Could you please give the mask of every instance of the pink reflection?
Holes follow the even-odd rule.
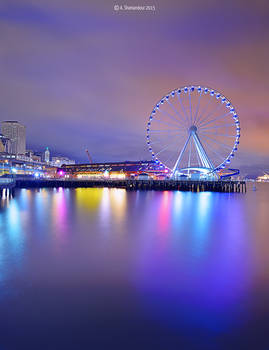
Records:
[[[161,202],[159,207],[158,209],[159,213],[158,218],[158,230],[159,232],[164,234],[168,234],[171,224],[171,207],[172,195],[171,191],[164,191],[162,194]]]
[[[67,189],[64,190],[61,186],[57,191],[53,193],[52,204],[52,210],[51,208],[52,213],[53,227],[55,233],[57,237],[62,238],[68,230],[67,229],[67,209],[66,205],[67,201],[66,194],[70,191]]]

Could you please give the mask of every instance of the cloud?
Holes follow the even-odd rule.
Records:
[[[115,14],[112,2],[104,1],[94,3],[82,0],[28,1],[8,0],[0,4],[0,94],[1,98],[0,111],[2,119],[17,119],[26,125],[29,146],[44,148],[47,144],[56,151],[65,152],[82,161],[82,149],[89,144],[94,160],[149,158],[145,145],[145,124],[153,106],[159,98],[175,87],[193,83],[211,86],[219,90],[232,100],[238,111],[242,127],[240,150],[250,156],[235,159],[234,164],[246,164],[250,158],[254,165],[258,158],[264,161],[269,152],[268,132],[269,128],[267,101],[268,81],[265,77],[269,74],[268,62],[269,56],[268,36],[269,30],[267,1],[229,1],[220,3],[215,1],[156,1],[156,13]]]

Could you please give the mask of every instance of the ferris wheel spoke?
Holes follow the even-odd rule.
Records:
[[[202,91],[201,91],[199,96],[197,105],[196,110],[194,117],[193,125],[194,123],[194,126],[197,118],[200,105],[201,95],[202,95]]]
[[[217,136],[221,136],[230,138],[234,138],[236,137],[235,135],[231,135],[230,133],[230,135],[224,134],[216,134],[212,132],[201,132],[198,134],[203,135],[210,135],[214,136],[213,135]]]
[[[203,130],[214,129],[226,127],[235,126],[235,124],[233,123],[229,123],[231,124],[224,124],[215,126],[207,127],[201,127],[198,129]]]
[[[180,125],[179,121],[180,122],[181,121],[177,118],[174,118],[171,114],[166,111],[165,111],[160,108],[158,110],[163,114],[167,115],[167,116],[175,121]]]
[[[210,120],[208,118],[216,113],[222,106],[221,104],[218,104],[216,108],[211,112],[209,114],[208,113],[206,117],[201,119],[199,123],[199,125],[204,125],[202,124],[206,122]]]
[[[181,145],[183,142],[183,140],[182,139],[179,143],[179,140],[175,140],[175,138],[172,142],[168,142],[170,141],[168,140],[161,142],[157,145],[155,147],[156,154],[162,153],[163,151],[168,150],[166,149],[170,147],[174,148],[173,147],[177,148],[176,144],[177,145]],[[174,145],[176,146],[173,146]]]
[[[167,134],[176,133],[186,133],[186,131],[182,130],[151,130],[150,133],[162,133],[160,134],[164,133],[162,134],[169,133]]]
[[[187,123],[188,126],[189,124],[189,119],[187,115],[186,111],[184,107],[181,99],[178,93],[177,95],[178,99],[180,103],[181,108],[185,117],[185,119]]]
[[[184,137],[184,142],[181,143],[179,148],[178,146],[176,149],[176,151],[170,153],[172,154],[166,159],[165,159],[163,163],[168,163],[172,158],[176,158],[177,157],[177,153],[178,149],[181,149],[183,144],[184,144],[185,140],[185,139]],[[171,167],[170,169],[172,169]]]
[[[162,121],[157,119],[154,119],[154,123],[155,122],[168,125],[171,126],[173,126],[177,128],[183,128],[181,126],[171,123]]]
[[[162,142],[160,140],[156,140],[156,141],[151,142],[147,145],[152,145],[157,144]]]
[[[190,112],[191,126],[192,124],[192,113],[191,98],[191,94],[189,89],[189,104]]]
[[[207,136],[204,136],[204,137],[209,139],[215,143],[219,145],[223,146],[223,147],[228,149],[231,150],[231,146],[224,143],[216,140],[211,137]]]
[[[224,160],[222,159],[226,156],[223,156],[219,153],[214,150],[210,145],[208,142],[209,141],[203,140],[203,143],[206,143],[208,148],[222,160]]]
[[[170,135],[162,135],[156,134],[158,135],[152,135],[157,137],[154,139],[157,140],[157,139],[161,141],[162,143],[166,143],[173,140],[174,139],[179,141],[186,138],[185,135],[174,134]]]
[[[151,140],[154,142],[158,142],[159,144],[163,144],[167,143],[172,140],[177,140],[179,141],[186,138],[184,134],[184,136],[179,134],[165,134],[167,135],[157,133],[156,134],[152,134]],[[151,145],[151,142],[150,143]]]
[[[212,102],[212,98],[211,100],[210,97],[207,103],[203,109],[197,120],[197,124],[199,124],[200,121],[207,109]]]
[[[171,156],[170,156],[166,159],[165,159],[163,163],[164,163],[164,164],[169,162],[173,157],[176,157],[176,152],[174,152],[174,154],[173,152]]]
[[[183,121],[185,122],[184,118],[183,117],[175,108],[171,102],[167,100],[168,103],[175,113],[181,118],[180,120],[183,127],[186,128],[186,122],[184,125]]]
[[[227,113],[222,115],[214,119],[211,119],[213,120],[207,122],[200,125],[200,127],[205,126],[211,124],[216,121],[224,118],[228,116],[231,112],[229,112]]]
[[[156,153],[155,152],[155,156],[156,156],[168,149],[171,145],[175,144],[178,140],[175,141],[175,140],[172,142],[171,142],[163,147],[161,150]]]

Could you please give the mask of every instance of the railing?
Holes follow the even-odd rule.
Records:
[[[15,183],[15,180],[11,178],[0,178],[0,186],[3,185],[7,185]]]

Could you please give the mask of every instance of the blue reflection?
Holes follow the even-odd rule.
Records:
[[[193,226],[194,230],[193,241],[193,246],[195,255],[201,255],[205,252],[206,246],[207,241],[208,243],[210,232],[210,224],[212,221],[212,215],[217,214],[212,212],[212,204],[214,197],[212,192],[202,192],[197,194],[196,195],[196,201],[193,216]]]
[[[23,213],[20,213],[20,212],[17,201],[15,199],[14,201],[10,201],[10,203],[6,216],[7,229],[6,234],[7,232],[8,236],[12,249],[15,254],[18,254],[22,247],[23,238],[21,217],[23,216]]]
[[[7,278],[10,271],[9,267],[11,260],[13,265],[14,264],[19,266],[23,252],[24,246],[25,232],[23,232],[23,221],[24,213],[20,211],[19,206],[16,200],[7,200],[6,203],[6,207],[4,211],[0,212],[0,280],[4,281]]]
[[[184,313],[184,328],[197,327],[210,330],[217,333],[233,327],[239,320],[235,317],[230,319],[229,314],[236,300],[240,300],[248,287],[248,270],[241,257],[245,256],[248,249],[247,241],[242,252],[236,248],[236,255],[231,254],[234,249],[230,235],[231,231],[242,239],[244,227],[238,227],[236,216],[242,220],[242,206],[239,199],[232,195],[206,192],[197,193],[185,192],[170,192],[169,196],[163,192],[161,201],[156,201],[158,194],[152,204],[158,214],[158,220],[151,222],[156,235],[160,234],[162,239],[155,242],[155,246],[147,245],[147,249],[138,259],[136,279],[136,286],[140,289],[144,306],[150,313],[154,313],[159,322],[169,323],[173,327],[182,327],[182,313]],[[238,208],[234,208],[233,200],[237,203]]]
[[[179,191],[175,191],[173,197],[173,202],[172,206],[173,214],[172,220],[173,218],[173,226],[180,225],[181,225],[182,215],[182,214],[184,211],[184,204],[185,206],[184,199],[184,193]]]
[[[6,202],[0,212],[0,279],[5,287],[0,289],[1,319],[13,319],[12,325],[2,322],[7,334],[16,334],[22,323],[27,329],[28,334],[37,333],[45,323],[50,326],[52,320],[62,320],[62,310],[65,310],[66,323],[63,328],[65,334],[74,331],[73,325],[78,319],[85,324],[88,332],[88,325],[117,319],[117,328],[123,327],[127,333],[141,330],[140,326],[146,324],[149,331],[161,342],[166,331],[174,337],[178,337],[179,332],[190,339],[204,335],[208,339],[219,339],[245,327],[245,320],[250,320],[252,309],[260,318],[262,311],[260,306],[268,305],[269,292],[268,248],[268,190],[236,194],[146,191],[129,192],[112,189],[81,189],[71,190],[26,190],[18,191],[16,198]],[[16,319],[22,310],[27,310],[31,306],[37,312],[32,319],[23,313],[23,319]],[[4,292],[13,290],[18,293],[23,292],[23,298],[16,298]],[[252,293],[262,288],[261,299]],[[105,331],[109,331],[112,324],[108,321]],[[4,307],[9,299],[11,307]],[[38,312],[43,305],[44,312]]]

